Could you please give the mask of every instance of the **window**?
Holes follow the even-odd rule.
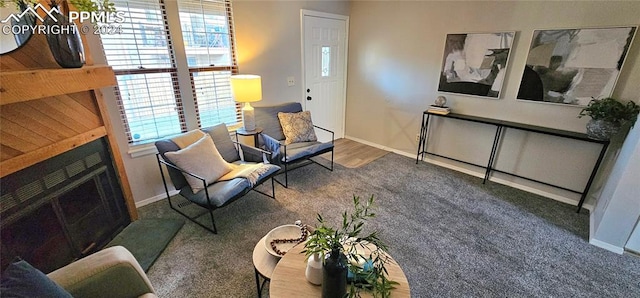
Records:
[[[178,4],[184,44],[193,92],[197,110],[198,122],[201,127],[206,127],[221,123],[236,123],[240,120],[239,115],[239,107],[234,101],[232,97],[229,77],[237,71],[232,43],[231,28],[229,20],[231,13],[230,7],[223,1],[179,0]]]
[[[223,122],[231,125],[241,121],[239,106],[233,100],[230,89],[229,77],[237,72],[233,36],[232,14],[230,0],[181,0],[175,1],[153,0],[113,0],[116,10],[125,12],[125,20],[122,24],[122,34],[105,34],[101,36],[108,64],[113,67],[118,83],[115,92],[128,139],[131,144],[141,143],[186,131],[190,128],[212,126]],[[183,38],[183,43],[174,43],[172,34]],[[174,24],[170,24],[169,19],[180,20]],[[188,110],[195,111],[195,115],[190,115]],[[191,90],[185,90],[184,86],[190,86]],[[179,64],[188,66],[179,69]]]

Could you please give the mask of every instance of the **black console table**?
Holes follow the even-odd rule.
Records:
[[[483,184],[488,180],[492,171],[511,175],[520,178],[565,190],[581,195],[577,211],[580,211],[609,145],[609,141],[596,140],[589,138],[586,134],[537,126],[474,116],[451,113],[444,115],[423,111],[416,163],[420,160],[424,160],[424,155],[429,154],[463,163],[485,168],[485,175],[483,180]],[[585,187],[582,192],[577,191],[560,186],[502,171],[493,168],[499,143],[505,128],[521,130],[583,141],[593,143],[601,144],[602,148]],[[493,125],[496,126],[496,130],[490,155],[486,166],[480,165],[433,153],[428,152],[426,148],[428,135],[429,122],[430,116],[434,116]]]

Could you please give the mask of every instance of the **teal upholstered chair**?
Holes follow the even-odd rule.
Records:
[[[217,181],[207,185],[205,179],[178,167],[164,154],[180,150],[177,144],[170,139],[157,141],[155,145],[158,150],[157,158],[161,173],[167,197],[171,208],[195,223],[212,232],[217,233],[216,227],[213,215],[213,210],[223,207],[243,196],[252,190],[275,199],[275,190],[273,177],[280,169],[279,165],[265,164],[265,171],[261,172],[253,184],[249,179],[240,177],[224,181]],[[266,158],[267,151],[233,142],[225,124],[221,124],[201,130],[210,135],[219,153],[226,162],[237,164],[263,162]],[[172,201],[169,192],[162,165],[166,166],[172,183],[182,196],[191,202],[207,209],[211,220],[211,228],[205,225],[181,211]],[[194,193],[185,179],[184,175],[195,177],[202,181],[204,188]],[[271,195],[256,189],[260,185],[271,178]]]
[[[333,171],[334,145],[334,132],[318,126],[314,125],[314,127],[325,133],[331,134],[331,141],[324,142],[314,141],[285,144],[285,136],[278,115],[279,112],[288,113],[297,113],[303,111],[300,103],[294,102],[272,106],[254,107],[256,126],[263,128],[263,132],[259,136],[260,143],[259,146],[267,151],[271,152],[270,162],[283,167],[278,174],[282,174],[286,177],[284,183],[276,179],[276,182],[288,188],[288,172],[310,162],[305,163],[305,161],[310,161],[332,171]],[[331,158],[329,167],[310,158],[329,152],[331,152]]]

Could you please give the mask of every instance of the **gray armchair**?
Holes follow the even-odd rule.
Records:
[[[174,210],[188,219],[215,234],[217,230],[213,215],[214,210],[225,206],[253,190],[264,195],[275,199],[275,190],[273,178],[281,168],[277,165],[265,164],[261,172],[255,181],[240,177],[229,180],[215,182],[208,184],[205,179],[178,167],[165,156],[166,153],[180,150],[177,144],[168,139],[155,142],[155,146],[158,150],[157,159],[170,207]],[[217,149],[224,160],[234,164],[259,163],[266,160],[267,151],[232,142],[225,123],[201,130],[210,135]],[[172,183],[182,196],[191,202],[207,209],[211,220],[211,228],[186,214],[180,210],[181,206],[176,207],[173,203],[170,196],[162,165],[166,166]],[[187,182],[184,175],[192,176],[202,181],[203,189],[194,193],[191,187]],[[260,185],[271,178],[271,195],[256,189]]]
[[[154,290],[148,278],[132,254],[125,248],[121,246],[114,246],[95,253],[52,272],[47,276],[61,286],[72,295],[77,298],[84,297],[100,298],[103,297],[143,297],[147,298],[156,297]]]
[[[323,142],[316,141],[285,144],[285,137],[278,116],[278,112],[289,113],[297,113],[303,111],[300,103],[294,102],[274,106],[254,107],[256,126],[264,128],[259,137],[260,142],[259,147],[271,152],[270,162],[283,167],[278,174],[284,174],[285,178],[284,183],[274,178],[280,184],[287,188],[288,186],[288,172],[299,167],[313,163],[317,164],[333,172],[334,144],[334,132],[324,128],[314,125],[319,130],[331,135],[331,141]],[[331,152],[331,158],[329,166],[324,165],[310,158],[329,152]]]

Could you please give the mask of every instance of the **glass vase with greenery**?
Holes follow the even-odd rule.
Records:
[[[603,140],[607,140],[617,133],[623,125],[629,123],[631,127],[635,124],[638,115],[640,111],[640,107],[634,101],[628,101],[626,104],[614,98],[609,97],[601,99],[592,99],[586,107],[582,109],[577,118],[587,116],[592,118],[587,124],[587,133],[591,138]]]
[[[342,214],[342,222],[339,228],[335,228],[329,225],[320,214],[316,215],[319,224],[311,234],[302,252],[308,258],[315,254],[320,255],[322,260],[333,250],[340,250],[347,256],[350,275],[348,282],[349,288],[348,297],[359,297],[362,290],[370,292],[375,297],[389,297],[391,291],[398,283],[389,279],[385,265],[392,260],[386,253],[387,247],[380,239],[377,232],[364,233],[363,228],[366,221],[376,216],[372,211],[374,200],[373,194],[368,200],[362,200],[357,196],[353,197],[354,210],[351,214],[346,211]]]
[[[582,109],[578,117],[588,116],[595,120],[604,120],[619,125],[629,122],[633,125],[636,121],[637,117],[640,112],[640,106],[633,101],[629,101],[625,104],[614,98],[608,97],[601,99],[592,99],[586,107]]]

